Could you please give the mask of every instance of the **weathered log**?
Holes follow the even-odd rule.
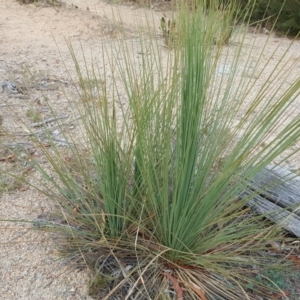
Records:
[[[255,192],[255,196],[251,197],[248,205],[260,213],[265,215],[267,218],[276,223],[286,230],[300,238],[300,177],[281,167],[277,166],[276,167],[268,166],[252,180],[249,186],[249,190],[244,193],[241,197],[248,197]]]
[[[251,189],[258,191],[260,190],[263,197],[283,208],[297,206],[299,206],[300,202],[300,177],[287,170],[277,166],[275,167],[268,167],[264,169],[261,173],[256,176],[250,185]],[[300,216],[300,210],[296,213]]]
[[[300,237],[300,217],[292,212],[277,205],[258,195],[251,199],[248,203],[249,206],[255,209],[258,213],[262,214],[267,218],[281,227],[298,237]],[[248,192],[247,192],[242,195],[247,196]]]

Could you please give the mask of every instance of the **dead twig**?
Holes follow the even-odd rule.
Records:
[[[47,124],[48,123],[56,121],[60,119],[65,119],[69,117],[69,115],[61,115],[63,116],[53,117],[49,118],[42,121],[31,124],[31,127],[39,127]]]

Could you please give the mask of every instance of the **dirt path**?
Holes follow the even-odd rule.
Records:
[[[0,0],[0,114],[3,118],[3,127],[8,131],[21,131],[22,129],[15,118],[15,114],[28,119],[32,118],[28,111],[29,107],[35,107],[43,117],[47,116],[47,111],[43,103],[45,96],[53,106],[58,107],[65,114],[72,113],[69,103],[64,97],[61,88],[74,95],[74,104],[77,100],[74,86],[66,69],[73,73],[73,64],[66,41],[71,41],[76,52],[80,53],[82,48],[87,50],[100,48],[102,43],[111,41],[118,30],[113,19],[117,16],[113,13],[111,6],[97,0],[78,0],[66,1],[62,7],[55,7],[40,5],[21,5],[13,0]],[[1,226],[0,243],[0,298],[8,300],[19,299],[65,299],[90,299],[87,295],[87,273],[83,270],[74,269],[68,262],[57,260],[54,251],[54,246],[48,233],[38,232],[28,229],[29,225],[6,223],[2,222]],[[36,191],[21,185],[17,185],[8,192],[0,194],[0,219],[31,219],[35,218],[49,207],[46,198]],[[146,22],[144,11],[133,6],[127,5],[118,8],[121,13],[129,38],[135,38],[135,27],[137,20],[142,24]],[[147,13],[149,17],[154,13],[153,17],[158,28],[160,18],[162,14],[155,5]],[[299,59],[300,42],[292,49],[295,59]],[[271,46],[276,47],[278,38],[273,38]],[[292,165],[300,167],[300,160]],[[300,63],[298,69],[300,73]]]

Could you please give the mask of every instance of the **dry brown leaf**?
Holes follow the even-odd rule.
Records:
[[[299,268],[300,268],[300,257],[297,255],[289,255],[286,257],[294,262],[296,267]]]
[[[172,284],[173,284],[173,288],[175,291],[177,295],[178,300],[183,300],[183,291],[179,284],[178,280],[171,275],[171,274],[164,272],[162,274],[169,279]]]
[[[29,188],[29,186],[22,185],[18,190],[21,191],[27,191]]]
[[[206,295],[205,297],[205,292],[203,291],[198,287],[193,284],[189,283],[186,283],[186,285],[190,288],[199,296],[201,300],[207,300]]]
[[[16,161],[16,157],[13,155],[9,155],[6,157],[0,157],[0,161],[7,161],[12,162]]]
[[[275,299],[280,299],[284,297],[286,298],[289,294],[290,296],[290,291],[281,291],[283,292],[276,293],[271,296]]]

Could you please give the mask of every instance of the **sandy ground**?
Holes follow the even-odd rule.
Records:
[[[75,90],[66,67],[72,75],[74,71],[72,60],[66,41],[71,41],[75,52],[81,52],[81,47],[86,50],[100,48],[103,43],[110,43],[119,29],[113,19],[117,17],[109,4],[95,0],[78,0],[64,1],[64,5],[55,7],[44,5],[21,5],[15,1],[0,0],[0,83],[0,114],[3,119],[3,126],[6,130],[21,131],[21,127],[17,123],[15,119],[15,113],[26,118],[26,113],[29,106],[37,106],[42,116],[47,117],[49,113],[43,103],[43,99],[47,97],[50,103],[60,109],[63,114],[72,114],[72,110],[61,89],[74,96],[74,104],[77,100]],[[48,233],[34,231],[25,223],[14,224],[2,221],[0,239],[0,299],[65,299],[89,299],[86,286],[88,278],[86,271],[75,269],[69,262],[58,260],[55,254],[55,247]],[[47,199],[36,191],[30,188],[21,186],[10,192],[0,194],[0,219],[25,219],[30,220],[35,218],[49,207]],[[137,35],[135,29],[136,22],[145,23],[145,11],[129,4],[125,6],[116,6],[121,14],[129,39],[135,39]],[[300,72],[299,54],[300,43],[298,40],[291,49],[290,59],[298,65],[293,76],[299,76]],[[146,12],[149,17],[153,17],[158,28],[162,13],[159,5],[154,5]],[[283,52],[288,46],[288,40],[272,37],[269,52],[276,48],[281,39]],[[289,167],[300,170],[300,160],[296,157]],[[298,105],[293,113],[300,113]],[[264,35],[260,33],[259,38],[266,39]],[[276,64],[276,56],[270,61]],[[10,87],[8,83],[15,84]]]
[[[4,85],[0,91],[0,114],[3,118],[3,126],[8,130],[18,130],[15,120],[15,113],[25,116],[29,105],[35,105],[43,101],[44,97],[48,98],[52,105],[59,107],[64,114],[70,113],[70,108],[60,89],[62,88],[71,93],[75,91],[65,66],[72,72],[73,64],[66,41],[72,41],[75,51],[81,52],[80,48],[87,49],[94,49],[101,48],[101,43],[110,41],[118,29],[114,24],[114,16],[110,5],[97,1],[69,1],[61,7],[26,5],[21,5],[15,1],[0,0],[0,82],[12,82],[23,92],[19,93]],[[91,299],[87,294],[87,275],[85,271],[74,270],[71,265],[57,259],[55,255],[55,248],[48,234],[31,230],[30,224],[15,224],[2,222],[0,238],[0,299],[10,300],[17,299],[65,299]],[[0,219],[32,219],[48,208],[47,199],[33,189],[20,189],[0,195],[1,210]],[[133,26],[137,18],[145,16],[141,10],[129,5],[121,8],[129,36],[134,36]],[[38,108],[45,117],[49,111],[41,104]],[[2,101],[10,105],[10,109],[5,109]],[[158,21],[161,15],[157,14]]]

